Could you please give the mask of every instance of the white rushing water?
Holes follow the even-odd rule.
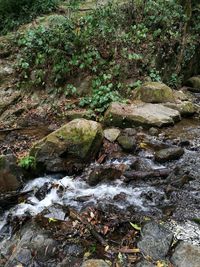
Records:
[[[125,209],[132,206],[139,211],[143,211],[147,213],[150,211],[158,211],[157,204],[153,198],[148,198],[149,193],[161,199],[162,203],[167,202],[164,191],[153,186],[150,186],[146,183],[141,183],[137,186],[124,183],[123,180],[116,180],[110,183],[107,181],[92,187],[88,185],[84,179],[80,177],[75,178],[67,176],[60,179],[58,176],[47,176],[34,179],[26,184],[22,191],[25,192],[32,190],[25,202],[19,204],[4,213],[4,214],[0,219],[0,231],[6,223],[6,219],[9,214],[16,216],[20,216],[26,214],[30,214],[33,216],[45,210],[48,217],[62,220],[65,215],[61,207],[72,207],[78,210],[80,210],[85,207],[101,204],[102,205],[106,205],[111,204],[116,206],[121,209]],[[198,225],[189,221],[181,223],[170,220],[164,225],[174,233],[175,237],[179,240],[184,240],[190,243],[200,245],[200,229]],[[149,158],[144,157],[142,161],[146,168],[155,169],[161,169],[165,167],[160,164],[156,164]],[[131,164],[132,157],[121,160],[114,160],[108,161],[105,165],[110,165]],[[39,200],[36,196],[36,192],[43,187],[45,183],[48,183],[48,189],[42,200]],[[90,168],[94,165],[90,164]],[[55,206],[59,204],[62,206]]]
[[[51,182],[52,189],[47,194],[43,200],[39,201],[34,195],[34,193],[27,199],[26,203],[22,203],[15,206],[13,210],[16,215],[23,215],[26,211],[34,215],[38,214],[45,208],[50,206],[54,204],[59,204],[74,207],[80,210],[83,206],[88,204],[86,203],[96,204],[103,201],[107,201],[104,203],[112,203],[116,205],[120,208],[124,208],[133,205],[143,210],[147,210],[144,204],[142,194],[150,190],[156,193],[164,194],[163,192],[153,187],[149,186],[145,186],[135,187],[124,185],[122,181],[118,180],[112,183],[101,183],[96,186],[92,187],[87,184],[84,180],[79,179],[74,179],[71,177],[66,176],[64,178],[57,180],[51,177],[38,178],[30,182],[24,187],[23,191],[35,190],[35,191],[42,187],[46,182]],[[117,200],[113,200],[118,194],[124,194],[123,201]],[[85,201],[80,201],[80,198],[85,198]],[[152,206],[153,206],[153,203],[148,203]]]

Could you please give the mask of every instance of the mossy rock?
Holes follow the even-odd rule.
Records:
[[[170,108],[174,109],[180,112],[181,116],[192,116],[196,111],[195,105],[192,102],[188,101],[182,101],[178,103],[167,103],[164,105]]]
[[[194,76],[196,77],[192,77],[185,82],[185,85],[190,87],[189,91],[190,90],[194,92],[200,92],[200,76]]]
[[[156,82],[147,82],[140,87],[136,88],[133,94],[133,98],[136,99],[138,99],[144,102],[151,103],[159,103],[174,102],[174,98],[172,89],[166,85],[162,83]]]
[[[82,163],[86,163],[94,159],[96,154],[99,150],[103,139],[103,132],[102,128],[100,124],[94,121],[83,119],[75,119],[60,128],[47,136],[34,145],[30,151],[30,155],[36,157],[36,163],[40,165],[42,164],[46,170],[51,172],[56,171],[67,171],[77,164]]]

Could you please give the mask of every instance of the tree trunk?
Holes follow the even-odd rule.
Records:
[[[187,19],[184,25],[183,31],[183,35],[181,45],[180,52],[177,59],[176,72],[177,75],[179,75],[181,71],[182,64],[184,60],[184,57],[185,47],[187,43],[187,35],[190,22],[190,21],[192,14],[192,1],[190,0],[181,0],[181,4],[183,7],[185,14],[187,17]]]

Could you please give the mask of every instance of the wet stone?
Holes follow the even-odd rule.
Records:
[[[171,259],[172,263],[175,267],[199,267],[200,265],[200,248],[199,246],[195,246],[184,242],[180,242],[182,243],[179,243],[174,252]]]
[[[172,148],[168,148],[160,150],[155,153],[155,157],[156,161],[162,163],[167,162],[165,161],[175,160],[179,159],[184,153],[184,149],[180,147],[170,147]]]
[[[114,196],[113,200],[118,201],[125,201],[127,197],[128,196],[124,193],[122,192]]]
[[[94,186],[101,182],[105,180],[110,181],[114,180],[119,179],[122,174],[122,171],[118,169],[115,168],[115,166],[111,167],[101,167],[97,168],[90,173],[88,179],[88,183],[90,186]]]
[[[180,140],[179,144],[181,147],[185,147],[190,145],[190,141],[185,139],[181,139],[183,140]]]
[[[159,260],[165,258],[170,248],[173,238],[173,234],[168,230],[162,226],[155,222],[150,222],[146,224],[145,224],[141,232],[142,239],[138,243],[138,247],[141,251],[143,253],[148,256],[149,256],[155,260]]]
[[[57,220],[65,220],[65,219],[68,215],[69,214],[69,210],[67,206],[63,206],[59,204],[53,204],[53,205],[43,210],[41,214],[46,218],[53,218]]]
[[[45,182],[43,186],[37,190],[36,194],[35,192],[35,196],[39,201],[43,200],[50,191],[51,187],[51,184],[49,182]]]

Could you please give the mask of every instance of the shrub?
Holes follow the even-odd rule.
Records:
[[[115,102],[121,100],[120,94],[119,96],[118,90],[121,85],[119,84],[114,84],[112,80],[112,78],[113,78],[111,74],[102,74],[104,75],[95,78],[92,83],[92,94],[91,96],[87,96],[84,98],[82,98],[79,104],[82,107],[87,106],[96,112],[100,114],[104,112],[108,107],[111,102]]]
[[[80,105],[87,105],[98,112],[103,112],[110,102],[120,98],[126,95],[125,89],[130,91],[130,87],[122,85],[131,78],[133,85],[138,81],[143,82],[145,79],[155,81],[161,81],[176,87],[184,77],[189,74],[188,66],[193,66],[192,62],[196,59],[197,52],[200,45],[200,35],[199,31],[200,25],[199,19],[200,9],[196,8],[193,12],[186,37],[184,34],[185,24],[187,20],[184,9],[180,4],[178,0],[150,0],[148,1],[136,0],[120,6],[110,4],[87,13],[82,17],[76,15],[71,17],[57,16],[53,18],[50,24],[31,29],[19,36],[18,44],[20,53],[18,63],[18,69],[22,82],[31,80],[34,86],[49,88],[63,88],[63,93],[70,97],[77,94],[75,87],[65,88],[71,78],[75,79],[83,73],[95,77],[92,88],[92,95],[82,99]],[[177,63],[183,49],[180,72],[177,78]],[[105,80],[104,77],[111,74],[111,78]],[[197,65],[200,66],[197,59]]]

